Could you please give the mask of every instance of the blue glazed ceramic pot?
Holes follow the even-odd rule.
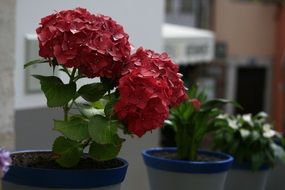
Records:
[[[118,158],[123,164],[122,166],[116,168],[104,169],[44,169],[27,167],[11,166],[9,170],[6,174],[3,179],[3,190],[27,190],[40,189],[38,190],[47,189],[86,189],[90,190],[94,189],[99,190],[119,190],[121,182],[124,180],[127,170],[128,164],[126,160]],[[47,151],[22,151],[13,153],[14,154],[26,152],[49,152]]]

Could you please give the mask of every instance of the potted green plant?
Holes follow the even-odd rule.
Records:
[[[260,190],[264,190],[265,188],[269,168],[274,166],[277,158],[284,161],[285,157],[284,149],[276,143],[276,139],[281,138],[281,135],[273,129],[271,124],[267,120],[268,116],[265,112],[261,112],[253,116],[250,114],[239,115],[235,116],[231,115],[220,115],[218,118],[222,120],[217,124],[222,127],[214,134],[214,148],[230,154],[234,156],[235,162],[232,168],[229,172],[225,186],[226,190],[244,189],[247,190],[251,189]]]
[[[28,67],[35,64],[50,64],[51,73],[61,72],[67,76],[68,80],[64,81],[54,74],[49,76],[33,75],[39,81],[46,98],[48,107],[62,107],[65,117],[61,120],[54,120],[54,129],[62,134],[54,140],[52,151],[25,151],[12,153],[12,164],[5,176],[3,186],[5,190],[42,189],[85,189],[108,190],[118,190],[126,174],[128,162],[121,158],[116,158],[124,141],[119,135],[120,130],[126,134],[135,135],[141,137],[148,131],[161,127],[168,114],[169,108],[179,103],[185,99],[186,95],[181,77],[178,73],[177,65],[172,62],[166,53],[160,54],[141,48],[131,55],[131,46],[128,40],[129,36],[124,32],[123,27],[108,16],[92,14],[83,8],[77,8],[73,10],[66,10],[57,12],[41,19],[40,25],[36,30],[39,42],[39,54],[43,59],[30,62],[24,66]],[[89,78],[88,83],[79,87],[79,81],[85,78]]]
[[[182,190],[190,189],[217,190],[222,190],[225,180],[227,172],[233,162],[233,158],[229,155],[221,153],[202,150],[199,150],[199,148],[206,134],[207,134],[216,130],[216,117],[223,112],[219,107],[231,101],[221,99],[207,100],[207,97],[205,93],[197,90],[197,87],[193,86],[189,91],[188,96],[192,98],[171,109],[169,118],[165,123],[165,127],[172,127],[175,131],[175,136],[177,147],[173,148],[165,147],[148,149],[143,152],[143,156],[148,172],[150,183],[150,189],[154,190],[158,189],[171,190],[177,189]]]

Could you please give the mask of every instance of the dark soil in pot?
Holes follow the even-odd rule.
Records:
[[[121,161],[117,159],[110,160],[106,161],[96,161],[91,158],[87,156],[82,157],[79,163],[76,167],[72,168],[63,168],[57,164],[55,160],[57,157],[57,155],[51,152],[24,152],[22,153],[16,153],[11,155],[12,159],[12,164],[16,166],[23,167],[29,167],[45,169],[98,169],[103,169],[114,168],[122,166],[124,163]]]
[[[153,153],[153,156],[160,157],[173,160],[179,160],[177,153],[175,152],[162,151],[160,152]],[[202,162],[215,161],[219,161],[223,160],[222,158],[215,156],[208,155],[202,154],[198,154],[198,156],[197,160],[193,160],[195,161]]]

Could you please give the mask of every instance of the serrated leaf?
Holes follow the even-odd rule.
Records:
[[[122,144],[122,143],[116,145],[110,144],[108,144],[102,145],[94,142],[90,145],[89,152],[90,157],[96,160],[101,161],[110,160],[115,158],[118,154],[121,148]]]
[[[58,107],[66,105],[68,102],[74,98],[76,91],[76,84],[74,83],[64,84],[61,80],[60,78],[54,76],[50,76],[32,75],[36,78],[39,79],[41,84],[41,88],[45,95],[47,99],[47,103],[48,107]]]
[[[44,59],[36,59],[38,60],[34,60],[29,62],[24,65],[24,69],[28,68],[27,67],[37,64],[50,62],[48,60]]]
[[[99,83],[91,83],[93,84],[88,84],[81,87],[78,91],[79,95],[87,101],[92,102],[94,102],[100,100],[108,90],[103,84]]]
[[[60,136],[62,137],[58,137],[54,142],[53,147],[53,152],[59,155],[60,157],[55,161],[63,167],[69,168],[74,166],[78,164],[83,153],[83,148],[81,144],[75,141],[73,141],[64,137]]]
[[[88,127],[90,136],[96,143],[101,144],[117,144],[117,142],[119,138],[117,134],[117,125],[115,122],[109,121],[104,117],[100,115],[96,115],[90,119]]]
[[[68,121],[61,121],[55,120],[54,123],[54,129],[60,132],[66,137],[72,140],[77,141],[81,141],[90,137],[89,135],[88,128],[88,122],[80,118],[73,118],[72,120]]]

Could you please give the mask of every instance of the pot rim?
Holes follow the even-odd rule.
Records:
[[[152,168],[162,170],[174,172],[191,173],[215,173],[224,172],[230,169],[231,166],[234,160],[234,158],[230,155],[224,153],[216,152],[205,150],[199,150],[198,153],[201,154],[207,155],[216,156],[222,159],[223,160],[209,161],[195,161],[177,160],[160,157],[154,156],[153,153],[158,152],[166,151],[167,152],[176,152],[177,148],[175,147],[153,147],[155,148],[150,148],[143,151],[142,154],[146,165]]]
[[[10,167],[25,168],[37,170],[42,170],[53,171],[58,170],[63,171],[67,170],[66,171],[78,172],[85,171],[93,171],[89,169],[58,169],[36,168],[32,167],[16,166],[11,165]],[[12,155],[19,154],[23,153],[27,153],[46,152],[53,152],[50,150],[22,150],[18,151],[14,151],[9,154]],[[118,157],[114,158],[117,159],[123,162],[123,165],[118,167],[112,168],[100,169],[96,169],[96,171],[104,170],[104,171],[108,170],[119,169],[123,168],[129,165],[127,161],[125,159]]]

